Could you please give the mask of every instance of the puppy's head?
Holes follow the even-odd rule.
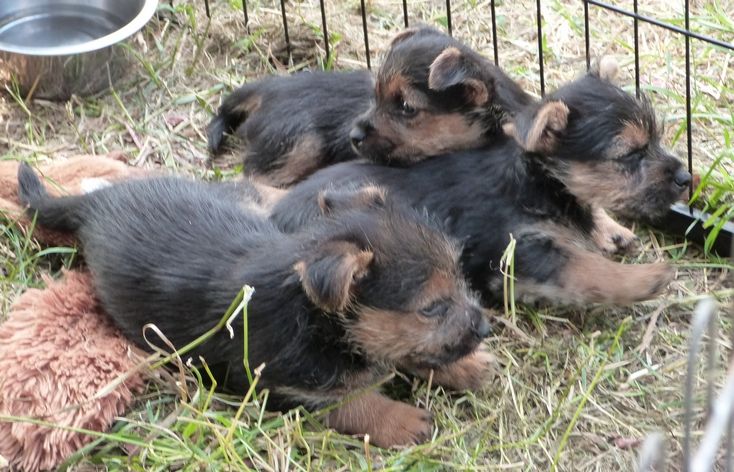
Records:
[[[330,316],[337,316],[343,322],[350,342],[370,360],[389,364],[406,363],[417,366],[438,366],[454,361],[473,351],[490,330],[490,326],[473,294],[468,290],[459,266],[459,250],[454,242],[412,210],[399,210],[389,204],[381,207],[341,213],[332,221],[334,230],[324,241],[319,241],[315,250],[295,265],[307,296]]]
[[[616,62],[604,57],[599,66],[583,77],[562,87],[539,103],[518,114],[514,122],[505,125],[505,130],[529,153],[528,157],[538,159],[582,202],[599,206],[626,217],[638,219],[654,219],[664,214],[668,208],[688,187],[691,177],[679,160],[662,147],[653,109],[650,103],[644,96],[638,99],[612,83],[616,73]]]
[[[486,140],[488,134],[498,131],[502,113],[494,104],[495,84],[495,67],[471,49],[445,34],[429,27],[408,28],[395,37],[381,67],[377,73],[374,106],[356,121],[350,136],[354,149],[363,156],[376,161],[394,164],[409,164],[426,157],[452,150],[478,146]]]

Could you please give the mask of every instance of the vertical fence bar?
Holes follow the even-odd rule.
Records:
[[[447,27],[449,36],[452,36],[452,25],[451,8],[451,4],[450,0],[446,0],[447,23]]]
[[[247,32],[249,33],[249,21],[247,4],[247,0],[242,0],[242,6],[243,10],[245,27]]]
[[[205,0],[205,9],[207,18],[211,18],[210,8],[209,1],[210,0]]]
[[[540,82],[541,96],[544,96],[545,92],[544,67],[543,51],[542,38],[542,23],[541,4],[541,0],[536,0],[537,14],[537,30],[538,40],[539,68]]]
[[[686,125],[687,147],[687,154],[688,170],[691,175],[693,171],[692,164],[692,123],[691,100],[691,84],[690,77],[691,73],[690,62],[690,38],[687,34],[685,37],[685,63],[686,85]],[[684,4],[685,18],[685,29],[688,33],[690,30],[690,15],[689,0],[685,0]],[[691,183],[689,185],[689,195],[693,195],[693,179],[691,179]]]
[[[288,24],[287,20],[285,4],[285,0],[281,0],[281,11],[283,23],[284,31],[284,35],[286,43],[286,48],[289,58],[291,54],[291,49],[288,28]]]
[[[404,27],[408,28],[409,24],[408,13],[407,4],[407,0],[403,0],[402,5],[403,9]]]
[[[499,66],[498,55],[497,29],[496,21],[495,0],[491,0],[490,5],[491,14],[492,30],[492,39],[494,58],[495,65]]]
[[[320,5],[322,24],[324,41],[326,57],[326,63],[329,64],[330,54],[329,37],[328,33],[325,6],[324,0],[320,0]]]
[[[587,72],[590,68],[590,42],[589,19],[589,8],[588,1],[584,0],[584,24],[585,42],[585,46],[586,66]]]
[[[361,7],[362,21],[364,42],[365,48],[367,69],[371,69],[370,56],[369,42],[368,38],[367,17],[366,9],[365,0],[361,0]]]
[[[639,55],[639,33],[638,29],[639,23],[637,16],[638,12],[638,0],[634,0],[633,5],[635,16],[633,25],[634,35],[634,46],[635,68],[635,77],[636,95],[639,99],[640,95],[640,78]]]

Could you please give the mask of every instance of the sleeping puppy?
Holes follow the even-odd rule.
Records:
[[[303,225],[302,217],[314,203],[314,196],[328,186],[374,184],[386,189],[396,199],[438,218],[451,235],[463,241],[462,268],[473,286],[489,302],[501,300],[503,278],[499,263],[512,237],[516,240],[514,267],[517,294],[579,304],[598,302],[624,304],[649,299],[663,291],[673,274],[667,263],[625,265],[603,258],[599,242],[606,229],[600,222],[598,211],[604,209],[639,220],[661,217],[685,190],[692,178],[679,161],[661,146],[653,108],[645,98],[637,99],[615,85],[597,69],[520,111],[506,129],[509,135],[482,149],[454,153],[429,159],[404,169],[364,163],[344,163],[326,168],[291,189],[273,208],[271,218],[285,231],[294,231]]]
[[[283,187],[296,183],[319,169],[335,163],[364,157],[388,165],[405,166],[448,151],[476,147],[489,142],[499,133],[506,113],[510,114],[531,102],[531,98],[498,67],[458,40],[430,27],[407,28],[394,37],[385,58],[374,79],[369,71],[339,72],[303,72],[288,76],[269,77],[244,85],[226,97],[208,128],[208,143],[213,154],[220,152],[226,134],[234,131],[243,138],[245,147],[244,172],[272,185]]]
[[[114,184],[81,196],[51,197],[30,167],[24,163],[19,170],[19,195],[42,227],[72,232],[78,237],[102,306],[129,339],[144,348],[143,326],[153,322],[177,348],[185,345],[216,325],[244,284],[256,288],[247,310],[248,365],[264,365],[259,386],[270,389],[268,408],[285,409],[301,405],[315,410],[356,396],[328,414],[327,424],[346,434],[368,434],[374,444],[385,447],[415,443],[430,438],[431,424],[429,412],[388,398],[375,391],[359,392],[377,382],[396,366],[422,375],[435,368],[437,378],[455,385],[483,376],[487,367],[479,345],[491,328],[460,272],[458,245],[417,213],[384,204],[370,204],[354,211],[345,206],[336,219],[327,215],[296,234],[284,234],[260,213],[243,209],[224,198],[232,188],[174,178],[158,178]],[[242,317],[233,321],[235,339],[220,331],[188,354],[194,359],[202,358],[217,372],[229,371],[228,377],[216,379],[230,389],[244,394],[250,386],[244,365]]]

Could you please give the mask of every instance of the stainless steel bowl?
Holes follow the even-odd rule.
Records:
[[[31,94],[36,97],[61,100],[68,99],[72,94],[88,95],[106,88],[126,70],[130,55],[120,43],[143,27],[155,12],[159,0],[0,0],[0,81],[15,87],[25,96]]]

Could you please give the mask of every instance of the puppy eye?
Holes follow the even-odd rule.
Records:
[[[448,306],[447,302],[444,300],[439,300],[434,302],[430,305],[420,310],[420,314],[426,317],[436,317],[444,315],[446,313]]]
[[[401,106],[401,111],[404,115],[408,115],[408,116],[416,114],[416,110],[412,107],[404,100],[402,100],[401,103],[400,108]]]
[[[629,153],[625,156],[625,160],[636,163],[642,161],[646,153],[642,150],[636,150]]]

